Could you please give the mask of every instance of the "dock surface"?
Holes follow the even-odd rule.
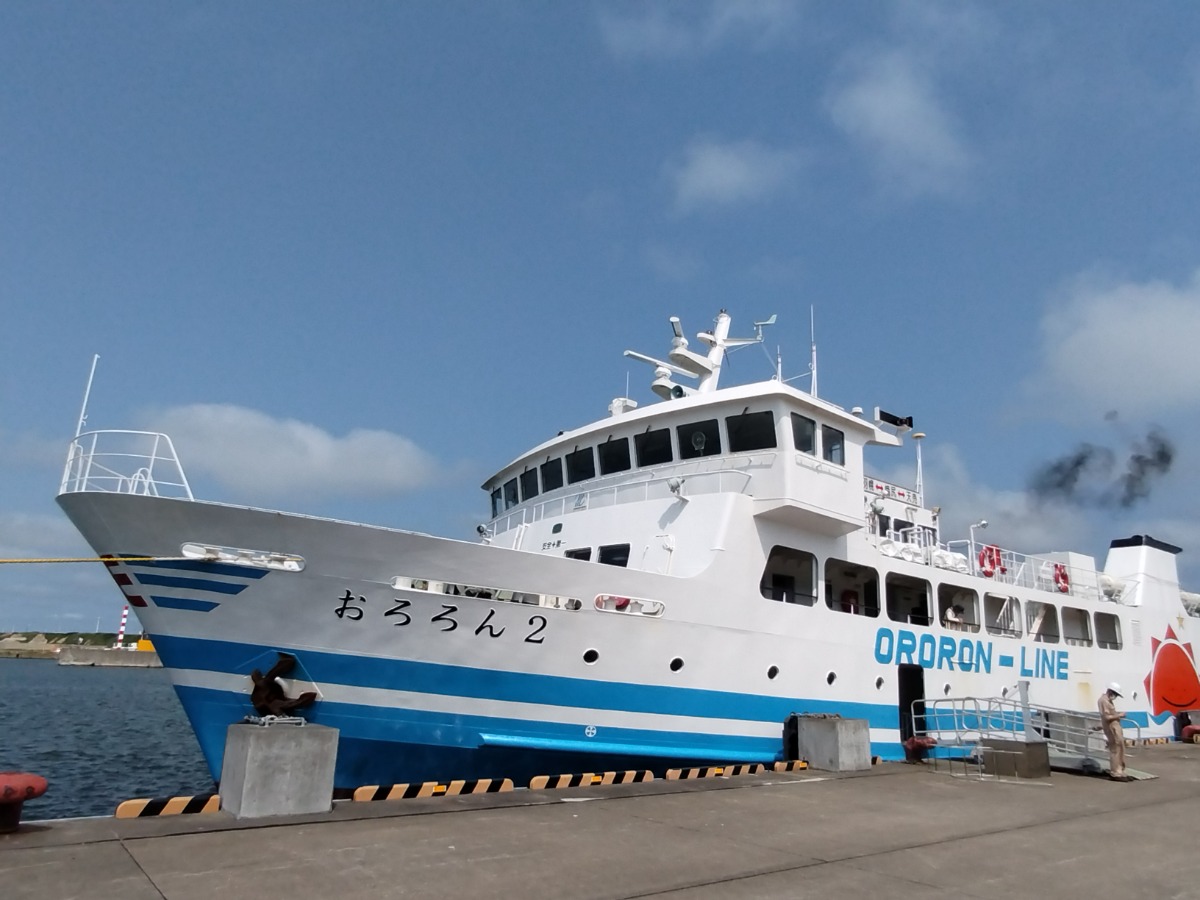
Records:
[[[208,900],[213,897],[287,900],[401,897],[637,898],[912,897],[935,900],[1042,898],[1200,898],[1200,745],[1172,744],[1130,751],[1130,764],[1158,777],[1132,784],[1060,773],[1047,780],[985,780],[923,765],[884,764],[862,773],[835,775],[815,771],[611,786],[359,803],[340,802],[326,815],[236,821],[226,813],[133,819],[92,819],[26,823],[17,834],[0,835],[0,882],[5,900],[87,898],[91,900]]]

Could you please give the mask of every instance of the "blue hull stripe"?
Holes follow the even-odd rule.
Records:
[[[219,602],[187,598],[156,596],[152,595],[150,599],[159,607],[200,612],[208,612],[220,605]]]
[[[139,572],[136,576],[137,581],[144,585],[161,586],[220,593],[230,595],[236,595],[246,589],[247,585],[216,581],[150,574]]]
[[[132,562],[126,564],[132,568],[149,568],[179,570],[238,578],[244,578],[257,580],[270,573],[266,570],[251,567],[200,561],[167,560],[148,562]]]
[[[582,726],[480,716],[457,717],[449,723],[443,715],[411,710],[322,701],[306,713],[310,721],[340,729],[335,783],[339,788],[413,781],[484,777],[510,777],[517,781],[548,772],[604,771],[615,768],[652,768],[660,772],[671,765],[720,762],[767,762],[782,758],[782,736],[773,738],[700,734],[680,735],[671,731],[601,727],[593,738],[587,738]],[[185,686],[176,687],[215,779],[220,780],[227,727],[251,711],[246,694]],[[904,751],[898,742],[872,741],[871,753],[885,759],[902,759]]]
[[[791,712],[840,713],[843,717],[866,719],[872,728],[898,728],[898,710],[895,704],[872,704],[829,700],[795,699],[702,689],[597,681],[585,679],[332,653],[324,651],[255,645],[154,634],[155,645],[168,668],[243,674],[262,663],[257,658],[278,649],[296,654],[310,680],[321,683],[500,701],[718,719],[783,723]]]

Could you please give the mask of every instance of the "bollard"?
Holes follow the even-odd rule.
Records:
[[[47,790],[48,784],[45,778],[34,774],[12,771],[0,772],[0,834],[18,831],[23,801],[41,796]]]

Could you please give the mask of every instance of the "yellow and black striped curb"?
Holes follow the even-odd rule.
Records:
[[[654,780],[654,774],[647,770],[630,770],[621,772],[562,774],[555,776],[534,776],[528,784],[529,790],[557,789],[583,786],[640,783]]]
[[[455,780],[445,784],[433,782],[362,786],[353,790],[352,799],[357,802],[422,798],[426,797],[509,792],[515,788],[511,779],[478,779],[476,780]]]
[[[1162,745],[1171,743],[1172,739],[1168,737],[1152,737],[1154,738],[1132,739],[1125,739],[1125,745],[1130,747],[1149,746]],[[1200,743],[1200,741],[1195,741],[1196,743]]]
[[[114,814],[115,818],[129,818],[204,813],[214,813],[220,811],[220,796],[214,792],[200,795],[175,797],[132,799],[119,804]]]
[[[780,773],[805,770],[809,768],[807,760],[791,760],[789,761],[776,761],[773,765],[773,772]]]
[[[684,769],[671,769],[666,772],[666,780],[682,780],[715,777],[727,777],[743,775],[757,775],[765,770],[765,766],[761,764],[747,764],[743,765],[729,765]]]

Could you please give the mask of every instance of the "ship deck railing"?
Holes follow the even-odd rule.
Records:
[[[120,493],[193,500],[193,494],[170,437],[160,433],[124,430],[101,430],[78,434],[71,443],[59,493],[97,492]]]
[[[1053,557],[1030,555],[973,540],[936,541],[927,529],[912,527],[872,537],[876,547],[884,555],[967,575],[984,578],[998,586],[1020,586],[1054,594],[1060,597],[1095,602],[1120,602],[1125,591],[1103,582],[1104,576],[1093,568],[1074,566]],[[984,547],[995,547],[998,565],[985,567],[981,558]],[[1056,581],[1056,571],[1061,577]]]

